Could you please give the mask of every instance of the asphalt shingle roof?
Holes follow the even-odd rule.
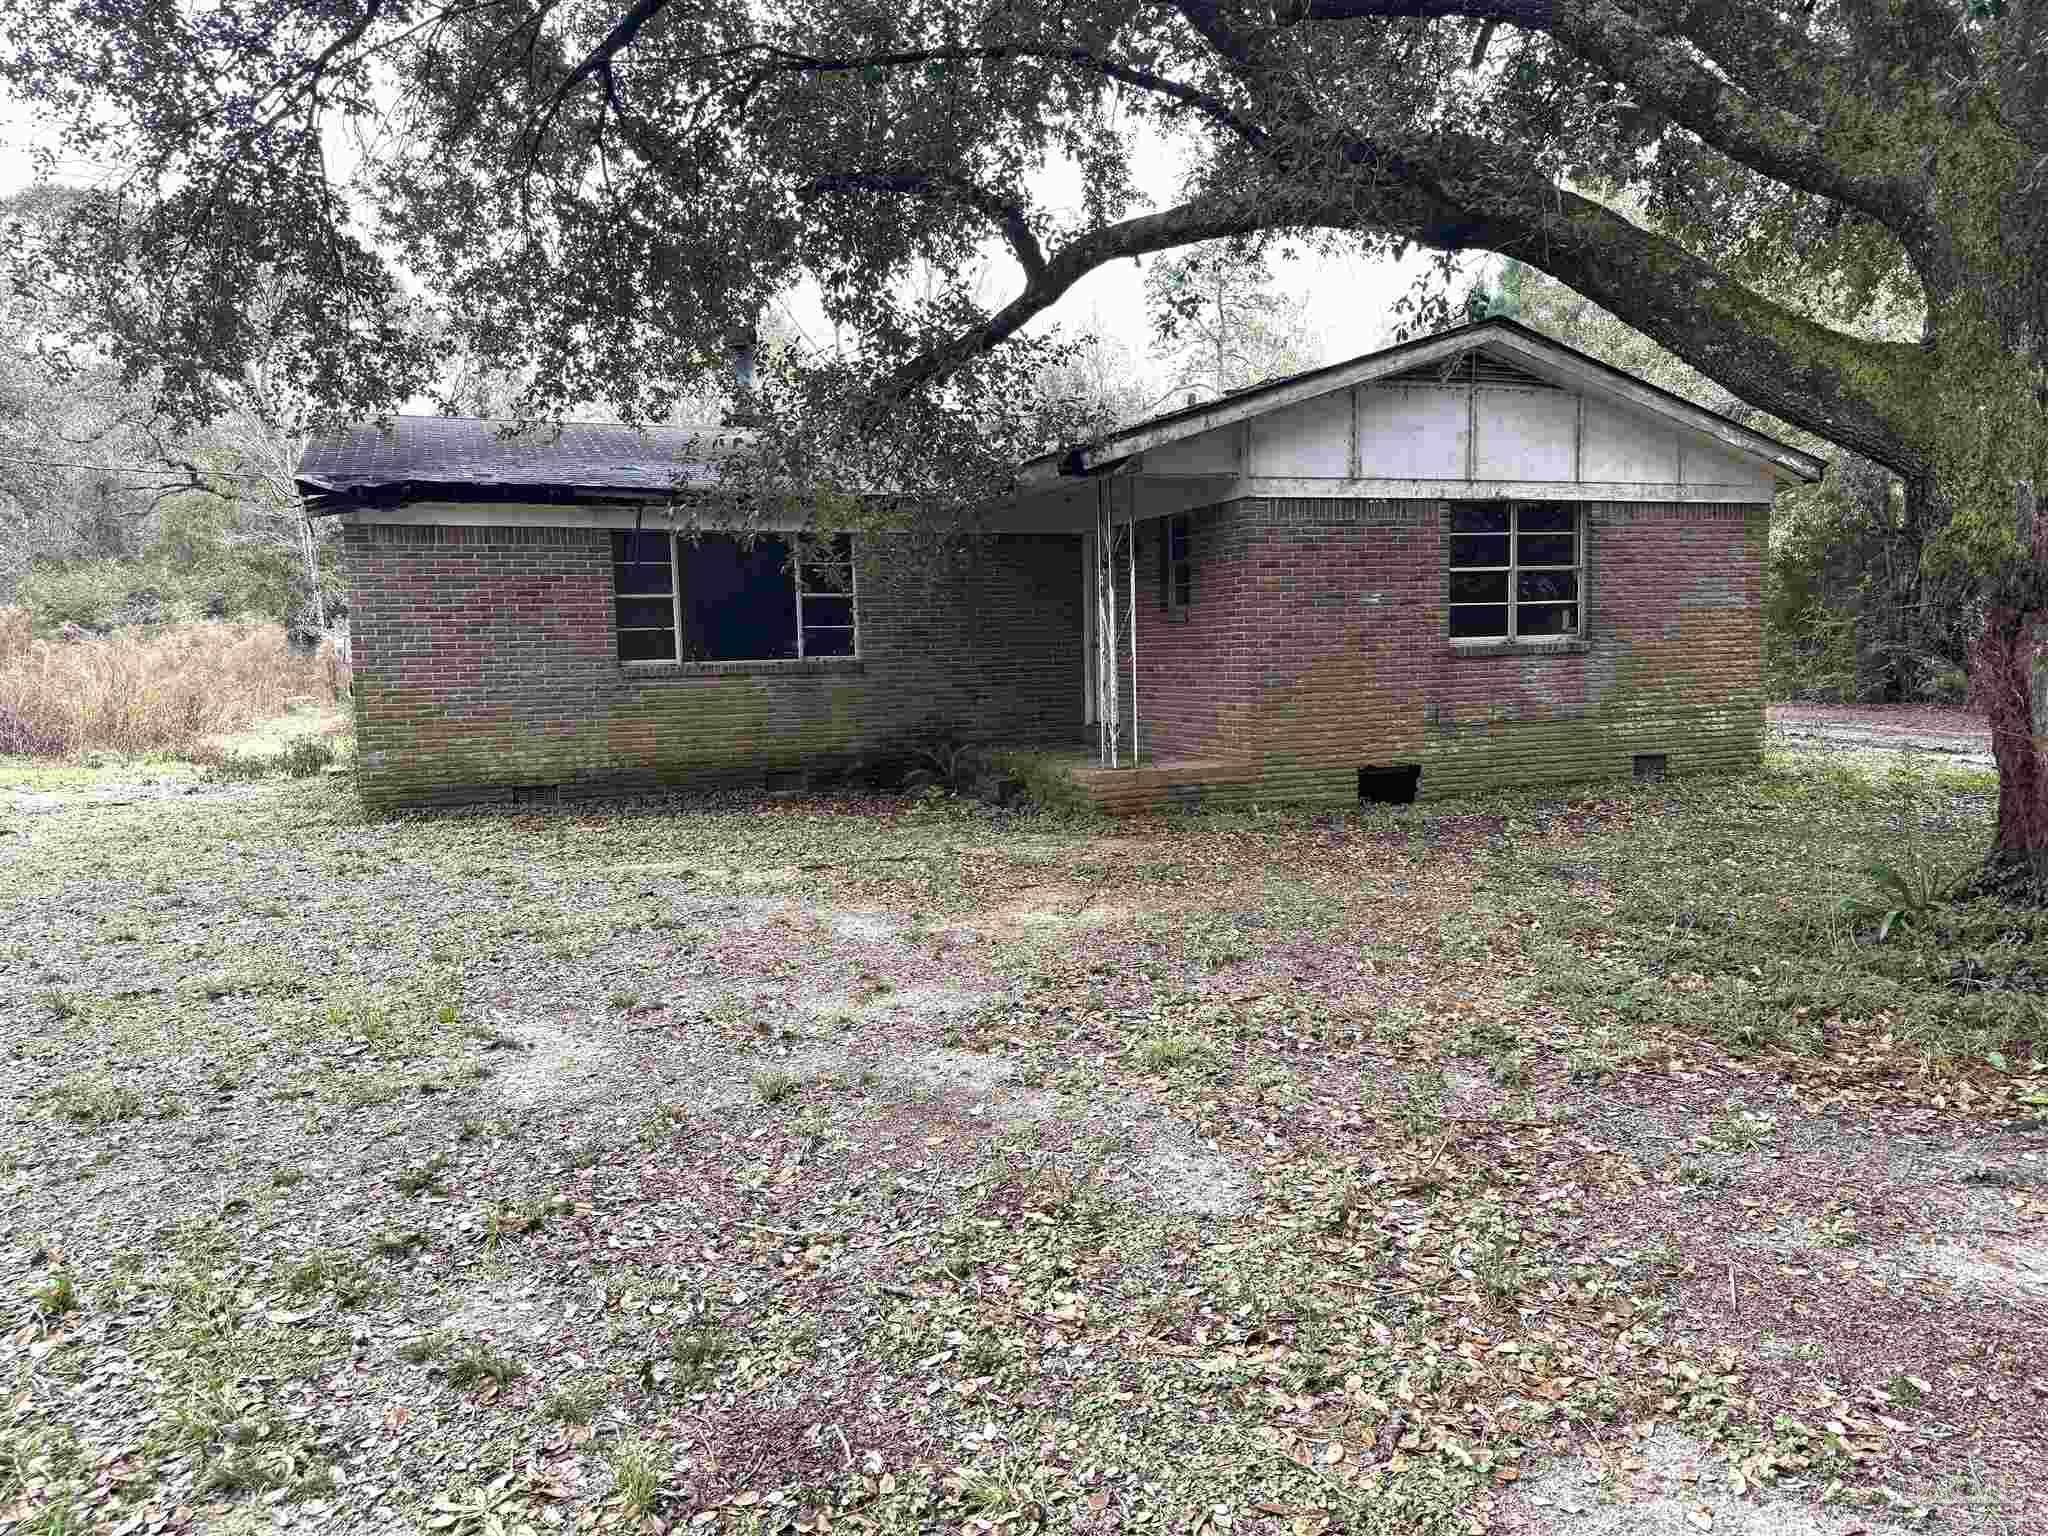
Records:
[[[434,415],[401,415],[384,425],[366,424],[312,439],[300,460],[296,478],[317,499],[351,499],[376,493],[418,495],[440,488],[471,493],[494,488],[576,494],[661,494],[678,487],[716,483],[719,462],[743,444],[744,434],[731,428],[708,426],[632,427],[614,423],[568,423],[558,427],[540,426],[508,438],[506,422]]]

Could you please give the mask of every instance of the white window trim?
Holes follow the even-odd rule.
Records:
[[[1453,566],[1446,551],[1446,632],[1450,627],[1450,615],[1455,609],[1499,607],[1499,603],[1460,603],[1449,600],[1449,576],[1506,571],[1508,626],[1505,634],[1448,636],[1451,644],[1475,646],[1567,644],[1584,638],[1587,610],[1586,552],[1585,545],[1586,520],[1584,503],[1573,504],[1571,529],[1575,559],[1571,565],[1522,565],[1518,559],[1522,505],[1519,501],[1508,501],[1509,523],[1507,532],[1509,561],[1505,566]],[[1519,574],[1523,572],[1571,572],[1577,576],[1574,627],[1568,631],[1525,636],[1519,633]],[[1530,600],[1530,606],[1561,606],[1556,600]],[[1451,532],[1446,537],[1473,536]]]
[[[805,651],[804,586],[802,570],[805,562],[796,557],[795,536],[776,531],[766,536],[784,538],[791,546],[790,578],[795,590],[796,655],[792,657],[725,658],[715,661],[693,661],[682,657],[682,535],[672,530],[669,534],[672,659],[618,659],[622,666],[641,668],[673,668],[679,666],[756,666],[807,660],[851,662],[862,658],[858,563],[850,546],[846,564],[848,575],[847,597],[851,600],[851,625],[853,649],[848,653],[808,658]],[[619,634],[626,632],[617,622],[617,603],[632,597],[653,598],[660,594],[625,594],[618,591],[614,580],[614,650],[616,655]],[[838,597],[842,594],[814,593],[813,597]]]
[[[797,656],[799,660],[808,659],[805,649],[805,632],[808,627],[837,629],[842,626],[807,626],[803,612],[806,595],[835,599],[844,596],[850,603],[852,649],[841,657],[836,654],[832,659],[858,659],[860,655],[860,639],[858,563],[854,557],[849,536],[848,556],[844,563],[848,581],[845,593],[827,593],[807,594],[803,578],[803,569],[806,563],[840,565],[839,560],[806,562],[797,557],[795,547],[792,543],[792,577],[796,591]]]

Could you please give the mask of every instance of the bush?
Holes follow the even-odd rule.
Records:
[[[66,640],[32,639],[28,616],[20,609],[0,610],[0,751],[51,757],[103,749],[130,753],[187,750],[209,735],[231,732],[285,712],[292,698],[337,698],[346,687],[346,668],[329,642],[311,656],[294,652],[281,625],[203,621],[154,629],[123,629],[106,636]]]

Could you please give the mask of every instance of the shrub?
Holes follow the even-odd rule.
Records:
[[[346,682],[338,657],[294,652],[281,625],[203,621],[150,630],[127,628],[102,637],[49,640],[32,638],[24,611],[0,609],[0,751],[50,757],[99,750],[137,752],[186,750],[208,735],[234,731],[283,712],[294,697],[335,697]]]

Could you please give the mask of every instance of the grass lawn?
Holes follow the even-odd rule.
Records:
[[[1092,824],[901,800],[690,800],[366,821],[342,777],[226,782],[124,769],[0,775],[0,1531],[1033,1530],[1230,1533],[2043,1531],[2048,1501],[2048,923],[1937,893],[1986,843],[1994,797],[1984,776],[1865,773],[1805,755],[1750,775],[1330,816],[1244,812]]]

